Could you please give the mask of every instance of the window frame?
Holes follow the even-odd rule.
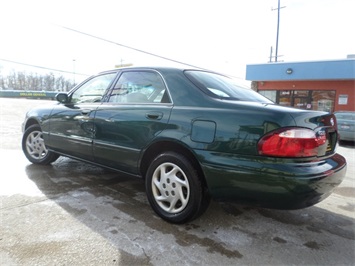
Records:
[[[101,103],[105,101],[107,92],[110,91],[111,88],[117,77],[117,71],[113,72],[104,72],[89,78],[84,81],[77,86],[73,88],[73,89],[69,94],[69,101],[71,104],[75,104],[94,103]],[[104,76],[110,76],[108,75],[113,75],[113,76],[112,80],[108,82],[106,87],[101,95],[101,96],[100,100],[94,101],[73,101],[73,97],[76,93],[84,88],[85,89],[86,89],[88,85],[96,79],[97,79]]]
[[[105,102],[112,104],[170,104],[172,103],[172,99],[167,85],[164,78],[163,77],[158,71],[151,69],[129,69],[125,70],[121,70],[117,78],[111,86],[111,87],[106,96],[106,98]],[[123,76],[124,75],[128,73],[152,73],[154,74],[160,79],[161,83],[159,86],[154,86],[154,84],[152,84],[153,86],[151,87],[155,88],[150,95],[146,95],[148,99],[147,101],[128,101],[130,102],[118,101],[110,100],[110,98],[114,96],[113,92],[117,89],[117,84],[119,84]],[[153,101],[149,100],[148,96],[152,95],[156,91],[158,91],[157,95],[155,96]],[[165,92],[168,96],[169,100],[169,102],[162,102]],[[160,101],[154,101],[159,95],[159,94],[164,91],[163,95],[161,97]],[[145,88],[139,88],[138,90],[142,90]],[[130,92],[131,94],[136,92],[137,91]],[[161,87],[160,89],[156,87]],[[125,88],[128,89],[132,89],[130,88]]]

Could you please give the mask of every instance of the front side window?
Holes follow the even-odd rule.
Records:
[[[161,77],[158,73],[149,71],[129,71],[122,73],[114,87],[109,98],[109,102],[122,103],[158,103],[162,102],[163,98],[167,93],[164,83]]]
[[[89,80],[81,86],[72,94],[71,98],[71,102],[74,103],[85,103],[100,102],[104,94],[112,82],[116,75],[116,73],[110,73],[106,74],[103,74],[99,76],[97,76]]]
[[[266,103],[272,103],[271,101],[258,93],[247,87],[243,86],[239,84],[234,80],[228,77],[214,73],[201,71],[190,70],[185,72],[185,74],[192,82],[206,93],[213,97],[224,99],[259,102]]]

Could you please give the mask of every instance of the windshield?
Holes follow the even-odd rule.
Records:
[[[249,101],[267,103],[271,103],[273,102],[258,93],[249,88],[237,83],[238,82],[230,78],[222,75],[209,72],[190,70],[185,71],[186,76],[197,86],[201,89],[206,93],[213,97],[225,99],[236,100]]]

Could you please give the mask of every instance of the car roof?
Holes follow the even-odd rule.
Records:
[[[163,72],[166,71],[174,72],[193,71],[202,71],[206,72],[213,73],[225,76],[229,76],[228,75],[215,71],[207,69],[199,68],[187,68],[179,67],[159,66],[131,66],[129,67],[125,67],[108,70],[102,71],[101,71],[97,74],[102,74],[110,72],[118,72],[124,70],[154,70]]]
[[[116,71],[117,72],[123,70],[177,70],[181,71],[188,70],[185,68],[172,67],[156,66],[132,66],[128,67],[121,67],[109,70],[107,70],[99,72],[100,73],[112,72]],[[200,70],[198,69],[190,69],[193,70]]]

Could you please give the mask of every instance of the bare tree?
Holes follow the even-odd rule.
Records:
[[[71,81],[63,76],[55,76],[52,72],[44,75],[33,74],[33,73],[28,74],[24,72],[17,72],[13,71],[13,72],[5,76],[0,74],[0,88],[4,90],[20,90],[43,91],[41,90],[50,91],[68,91],[75,85]]]

